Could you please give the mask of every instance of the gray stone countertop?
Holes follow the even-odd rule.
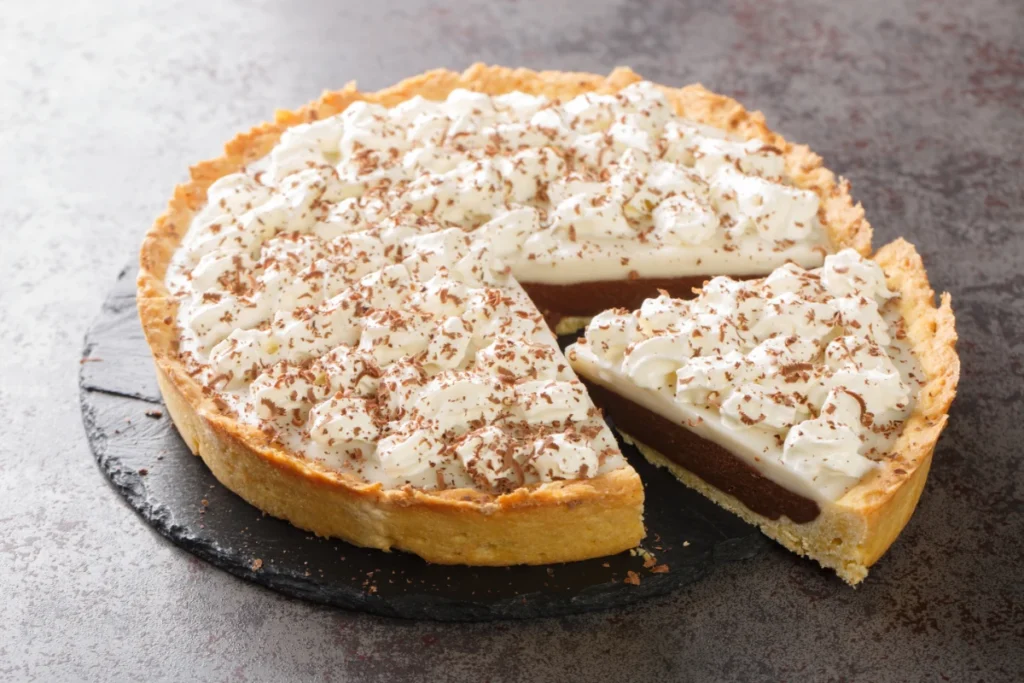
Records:
[[[560,680],[1020,680],[1024,664],[1024,258],[1024,6],[1014,0],[636,2],[609,0],[557,2],[152,2],[97,0],[93,2],[7,2],[0,14],[0,565],[0,679],[13,681]],[[111,284],[191,161],[212,157],[233,133],[352,79],[374,89],[435,66],[458,68],[477,62],[605,72],[623,63],[654,80],[676,85],[697,80],[765,112],[771,125],[822,154],[829,166],[850,179],[876,230],[877,246],[902,234],[922,250],[935,289],[953,292],[964,377],[920,507],[898,542],[857,591],[780,549],[719,569],[704,581],[671,596],[609,613],[517,623],[447,625],[389,620],[315,606],[278,596],[207,566],[158,537],[120,500],[93,463],[81,424],[76,383],[81,339]]]

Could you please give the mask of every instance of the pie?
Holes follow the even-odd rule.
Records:
[[[817,560],[851,584],[860,582],[905,526],[919,499],[958,379],[959,365],[954,346],[956,335],[948,294],[937,309],[919,256],[911,245],[901,240],[881,248],[872,261],[849,249],[827,257],[821,268],[807,270],[789,263],[763,279],[741,281],[719,276],[707,282],[694,300],[652,297],[637,310],[613,309],[594,317],[582,338],[567,350],[568,358],[622,434],[654,464],[665,467],[691,487],[758,527],[789,549]]]
[[[602,76],[475,66],[463,73],[435,70],[373,94],[351,85],[235,138],[221,158],[196,165],[143,242],[138,289],[140,315],[169,412],[187,444],[225,485],[264,511],[310,531],[369,547],[410,551],[432,562],[489,565],[561,562],[608,555],[636,546],[643,537],[643,485],[622,454],[591,395],[558,347],[553,333],[573,332],[610,309],[642,309],[646,299],[681,301],[712,276],[755,282],[782,267],[814,270],[832,253],[859,259],[870,255],[871,231],[861,208],[816,155],[768,130],[761,115],[697,85],[674,89],[651,84],[625,68]]]

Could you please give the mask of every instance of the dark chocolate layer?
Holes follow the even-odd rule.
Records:
[[[756,469],[724,448],[604,387],[583,379],[593,401],[614,421],[616,426],[715,487],[737,498],[752,511],[773,520],[783,515],[798,523],[810,522],[818,517],[820,510],[816,502],[795,493],[766,478]]]

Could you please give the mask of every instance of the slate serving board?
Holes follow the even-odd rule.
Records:
[[[408,554],[359,548],[337,540],[320,538],[260,512],[218,483],[200,459],[191,455],[163,408],[135,307],[135,268],[131,266],[122,271],[99,316],[87,334],[80,373],[80,397],[86,433],[99,466],[117,490],[146,522],[175,544],[206,561],[238,576],[296,598],[389,616],[454,621],[554,616],[615,607],[663,594],[700,579],[719,563],[750,558],[769,544],[759,532],[678,483],[668,472],[652,467],[629,445],[619,443],[645,483],[647,536],[639,552],[574,563],[534,567],[488,568],[434,565]]]

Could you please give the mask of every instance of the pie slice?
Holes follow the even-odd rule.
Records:
[[[954,320],[947,293],[937,308],[920,258],[911,245],[899,239],[867,260],[851,249],[826,257],[822,267],[808,270],[789,263],[762,279],[742,281],[720,276],[708,281],[691,302],[663,295],[646,300],[636,311],[610,309],[592,319],[583,338],[567,350],[568,358],[622,435],[655,464],[666,467],[684,483],[752,523],[786,547],[832,568],[849,584],[859,583],[904,527],[918,502],[959,377]]]
[[[219,159],[197,165],[143,241],[138,289],[139,311],[169,411],[185,440],[225,485],[258,507],[305,529],[370,547],[406,549],[434,562],[494,565],[568,561],[610,554],[635,546],[643,536],[642,487],[548,330],[573,331],[606,307],[636,305],[659,288],[682,298],[711,275],[756,278],[789,261],[812,269],[841,248],[869,254],[871,232],[861,209],[816,155],[768,130],[761,115],[696,85],[674,90],[646,82],[625,68],[607,76],[476,66],[463,73],[433,71],[372,94],[348,86],[234,139]]]

